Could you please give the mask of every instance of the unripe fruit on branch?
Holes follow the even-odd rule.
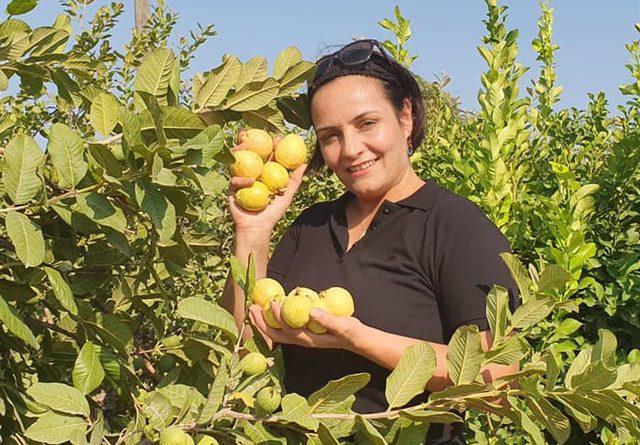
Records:
[[[194,445],[194,442],[192,438],[180,428],[176,426],[172,426],[167,428],[161,432],[159,441],[160,445]]]
[[[261,411],[265,413],[272,413],[277,410],[280,405],[281,399],[281,395],[279,389],[272,387],[265,387],[260,390],[256,395],[256,407]]]
[[[263,373],[267,367],[267,361],[265,357],[261,353],[255,352],[251,352],[241,359],[239,363],[239,367],[244,374],[250,375],[254,375]]]

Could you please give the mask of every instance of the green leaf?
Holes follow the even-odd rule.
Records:
[[[368,440],[368,443],[374,445],[387,445],[387,442],[377,429],[366,419],[360,415],[356,415],[356,425],[358,426],[360,431],[362,431]]]
[[[244,111],[257,110],[267,105],[275,98],[278,93],[279,87],[278,82],[272,78],[268,78],[262,81],[251,82],[235,93],[228,97],[224,107],[231,110],[243,112]]]
[[[599,329],[598,332],[599,339],[593,349],[592,362],[601,361],[604,366],[611,368],[615,367],[617,340],[616,336],[610,331],[606,329]]]
[[[31,386],[27,391],[28,395],[33,398],[36,402],[40,403],[56,411],[89,417],[90,411],[89,405],[83,394],[77,389],[61,383],[46,383],[38,382]]]
[[[72,374],[73,382],[74,387],[87,395],[100,386],[105,376],[105,372],[100,361],[101,347],[88,341],[83,345],[75,363]]]
[[[287,96],[297,91],[305,80],[311,80],[315,71],[315,64],[307,61],[301,61],[288,69],[284,75],[280,80],[280,87],[278,92],[278,96]]]
[[[320,423],[318,429],[318,436],[322,444],[323,445],[340,445],[338,440],[331,431],[324,423]]]
[[[30,59],[41,56],[50,56],[51,54],[62,53],[66,42],[69,40],[70,35],[67,31],[58,29],[54,27],[46,26],[34,29],[30,37],[29,48],[30,52]]]
[[[451,412],[446,411],[420,410],[410,411],[402,410],[399,414],[403,417],[422,423],[433,423],[446,424],[462,422],[464,421],[461,417]]]
[[[108,93],[101,93],[94,98],[91,105],[89,120],[94,129],[95,129],[104,136],[108,136],[115,127],[118,122],[119,116],[119,104],[116,98],[112,95]]]
[[[284,115],[278,110],[268,106],[258,110],[246,111],[242,113],[242,120],[249,126],[253,128],[262,128],[274,132],[286,132],[286,127],[284,123]]]
[[[256,56],[252,58],[244,64],[242,64],[240,74],[233,87],[238,90],[250,82],[265,80],[267,76],[267,60],[263,57]]]
[[[222,361],[210,389],[209,394],[197,422],[199,424],[208,424],[218,410],[223,399],[228,377],[226,362]]]
[[[398,364],[395,368],[389,375],[386,380],[385,396],[390,408],[402,406],[409,402],[413,397],[424,392],[427,382],[431,379],[436,368],[437,359],[432,347],[426,342],[420,342],[406,348]]]
[[[595,417],[590,414],[581,404],[577,404],[572,401],[565,398],[556,396],[555,398],[562,403],[565,407],[568,414],[571,415],[584,433],[588,433],[594,429],[597,425],[597,421]]]
[[[274,64],[273,71],[273,78],[277,80],[281,79],[290,68],[295,65],[301,62],[302,58],[301,53],[298,48],[294,46],[291,46],[286,48],[278,55]]]
[[[70,442],[77,443],[76,440],[80,437],[84,437],[88,425],[86,421],[79,417],[63,415],[49,411],[45,413],[36,420],[36,422],[29,426],[25,433],[26,437],[34,441],[49,444],[60,444]]]
[[[556,441],[560,444],[565,443],[569,438],[571,431],[570,423],[566,416],[546,399],[544,398],[536,398],[526,397],[526,403],[540,422],[545,425],[546,429],[551,433]]]
[[[217,328],[221,329],[231,336],[233,340],[237,339],[238,333],[236,322],[232,315],[227,311],[216,304],[198,297],[189,297],[179,301],[176,316],[201,322]]]
[[[311,416],[311,408],[305,398],[295,393],[289,393],[282,399],[281,406],[282,410],[281,419],[287,421],[295,423],[303,427],[314,431],[318,429],[319,421]]]
[[[140,207],[150,218],[156,230],[162,239],[171,239],[176,231],[176,212],[174,206],[157,187],[147,180],[140,180],[135,182],[135,197],[136,201]]]
[[[8,15],[19,15],[24,14],[29,12],[37,6],[37,0],[13,0],[6,6],[6,11]]]
[[[125,215],[121,208],[113,205],[104,195],[94,191],[89,193],[76,195],[77,203],[72,209],[81,213],[97,224],[111,228],[123,234],[127,226],[127,220]]]
[[[509,299],[509,295],[507,289],[496,284],[490,291],[487,296],[486,313],[495,344],[496,343],[500,342],[506,334],[506,330],[511,315],[508,307]]]
[[[245,289],[246,283],[246,278],[247,274],[246,269],[238,258],[234,256],[231,256],[230,261],[230,267],[233,278],[237,285],[243,289]]]
[[[571,388],[575,390],[584,392],[602,389],[606,388],[616,381],[617,373],[615,369],[607,369],[602,361],[588,364],[584,371],[573,376],[571,380]]]
[[[540,291],[544,291],[552,289],[561,289],[570,279],[571,281],[571,276],[559,265],[554,264],[545,268],[541,274],[540,279],[538,283],[538,288]]]
[[[537,297],[519,307],[513,314],[511,323],[513,328],[525,330],[536,324],[546,318],[551,312],[555,304],[555,300],[550,297]]]
[[[526,355],[529,351],[530,348],[526,340],[519,337],[515,336],[510,338],[502,344],[485,353],[485,362],[504,365],[511,365],[520,362]]]
[[[9,80],[4,71],[0,70],[0,91],[4,91],[8,88]]]
[[[370,379],[369,373],[359,373],[345,376],[335,380],[331,380],[323,387],[313,393],[308,397],[308,401],[311,407],[312,411],[329,409],[333,406],[340,404],[350,396],[366,386]]]
[[[157,430],[163,430],[169,425],[174,417],[172,405],[166,397],[157,392],[154,392],[145,399],[142,407],[142,411],[145,417],[147,418],[149,426]]]
[[[60,122],[52,125],[49,135],[49,141],[47,149],[51,157],[52,162],[58,173],[58,183],[65,188],[74,188],[86,174],[88,168],[88,164],[84,159],[84,145],[82,139],[76,132]]]
[[[45,251],[45,244],[41,229],[36,225],[30,221],[28,217],[21,213],[12,210],[7,213],[5,221],[7,233],[15,249],[17,255],[21,262],[27,267],[34,267],[39,265],[44,261]]]
[[[4,185],[9,196],[14,204],[21,204],[25,203],[38,194],[42,188],[42,182],[36,173],[38,169],[44,162],[44,155],[42,151],[38,146],[33,138],[24,134],[20,134],[11,141],[6,148],[4,156],[5,165],[3,175]]]
[[[447,368],[452,382],[456,385],[471,383],[475,380],[479,373],[483,356],[478,328],[476,325],[466,325],[457,329],[451,339],[448,347],[447,358]]]
[[[172,71],[175,60],[174,53],[169,49],[164,48],[157,49],[145,57],[142,62],[137,73],[134,87],[136,92],[145,92],[157,97],[161,105],[167,105],[166,98]]]
[[[583,349],[580,352],[574,359],[572,363],[565,376],[564,384],[568,388],[572,388],[571,384],[573,377],[584,372],[591,361],[593,350],[590,346],[589,348]]]
[[[529,436],[532,440],[534,445],[546,445],[545,439],[540,429],[531,419],[519,406],[516,399],[507,395],[507,399],[512,408],[512,410],[519,425]]]
[[[525,268],[516,255],[504,251],[500,256],[507,266],[511,275],[518,287],[521,296],[524,303],[528,301],[530,294],[530,290],[532,282]]]
[[[35,337],[29,328],[15,313],[12,307],[0,296],[0,320],[12,334],[24,341],[34,348],[39,348]]]
[[[50,267],[44,267],[45,272],[51,285],[54,294],[62,307],[70,313],[74,315],[78,314],[76,303],[71,289],[66,281],[61,274],[57,270]]]
[[[201,88],[195,93],[196,101],[200,108],[209,107],[215,107],[221,104],[227,95],[229,91],[237,81],[242,71],[242,65],[238,58],[229,55],[220,66],[210,72]]]

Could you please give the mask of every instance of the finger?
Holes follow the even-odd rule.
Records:
[[[305,163],[300,166],[291,173],[289,181],[286,189],[283,196],[288,199],[293,199],[293,197],[300,186],[302,182],[303,176],[308,164]]]
[[[249,143],[247,142],[240,142],[235,146],[231,148],[232,153],[234,151],[247,150],[249,147]]]
[[[228,190],[227,191],[227,195],[230,196],[234,195],[237,190],[241,188],[249,187],[254,183],[255,179],[251,178],[232,177],[229,182]]]
[[[242,139],[242,136],[245,132],[246,134],[246,129],[244,127],[240,127],[237,134],[236,141],[238,144],[241,143]]]

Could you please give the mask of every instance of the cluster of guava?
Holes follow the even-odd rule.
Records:
[[[274,147],[274,142],[269,132],[259,129],[249,129],[241,135],[240,142],[248,144],[246,149],[234,151],[235,163],[230,166],[230,172],[234,177],[251,178],[255,180],[251,186],[241,188],[235,192],[235,200],[243,209],[256,212],[265,209],[269,203],[271,195],[281,193],[286,189],[289,179],[289,170],[295,170],[307,160],[307,148],[302,137],[293,133],[287,135]]]
[[[318,293],[308,287],[295,287],[286,297],[284,289],[279,282],[271,278],[263,278],[256,281],[253,291],[250,297],[253,303],[262,307],[265,320],[268,325],[275,329],[282,329],[282,325],[275,318],[270,304],[272,300],[281,305],[281,317],[287,325],[293,328],[301,328],[305,327],[317,334],[323,334],[327,332],[325,328],[315,321],[310,319],[310,311],[315,307],[340,317],[348,317],[354,313],[354,304],[352,296],[348,290],[338,286],[329,288]]]
[[[261,413],[267,414],[275,412],[280,405],[281,399],[281,392],[279,388],[271,386],[260,389],[256,394],[255,399],[255,408]],[[258,352],[250,352],[240,360],[239,367],[244,375],[251,376],[260,375],[266,371],[268,364],[266,357],[262,354]]]

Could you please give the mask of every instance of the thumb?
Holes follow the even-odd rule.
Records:
[[[326,311],[319,308],[312,308],[309,313],[311,319],[315,321],[324,327],[331,332],[341,332],[341,323],[343,320],[339,317],[336,316],[331,313]]]

